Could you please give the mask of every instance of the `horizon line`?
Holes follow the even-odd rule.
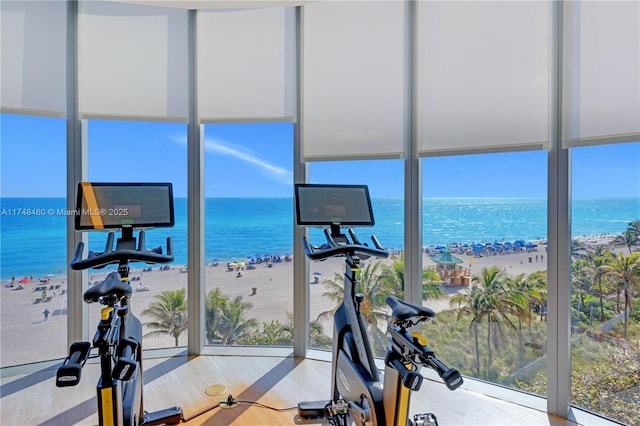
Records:
[[[460,196],[424,196],[421,198],[438,199],[529,199],[544,200],[549,197],[531,196],[509,196],[499,195],[473,196],[464,195]],[[205,199],[209,198],[232,199],[292,199],[294,195],[286,196],[275,195],[273,196],[229,196],[205,195]],[[632,195],[617,195],[613,196],[599,195],[588,195],[584,196],[576,196],[571,199],[611,199],[634,198],[640,200],[640,196]],[[69,197],[63,196],[50,195],[16,196],[4,196],[0,195],[0,199],[65,199]],[[404,200],[403,196],[373,196],[372,194],[371,199],[385,199]],[[174,195],[174,199],[188,199],[187,195]]]

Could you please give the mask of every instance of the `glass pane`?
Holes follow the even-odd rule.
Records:
[[[546,324],[544,312],[546,283],[546,165],[547,153],[542,151],[524,152],[429,158],[423,160],[423,248],[423,303],[438,313],[435,322],[424,324],[424,332],[439,358],[465,375],[508,386],[523,387],[529,383],[540,383],[540,387],[531,390],[546,396]]]
[[[205,126],[205,253],[206,259],[205,276],[206,344],[241,345],[292,345],[293,319],[293,264],[292,260],[293,240],[293,204],[292,197],[293,125],[289,123],[219,124]]]
[[[383,260],[371,258],[362,261],[362,273],[358,290],[365,295],[365,302],[360,306],[366,324],[370,342],[376,356],[384,356],[387,307],[383,298],[376,297],[382,290],[378,284],[396,259],[401,258],[404,244],[404,217],[403,162],[399,160],[372,160],[366,161],[323,162],[310,163],[310,183],[337,184],[368,184],[375,223],[373,228],[360,227],[354,229],[361,242],[372,245],[370,238],[373,234],[378,238],[381,244],[392,251],[392,256]],[[321,262],[311,262],[309,280],[311,291],[310,300],[311,348],[330,350],[333,336],[333,314],[342,301],[344,285],[345,257],[334,257]],[[310,228],[310,242],[315,245],[321,245],[326,242],[321,228]],[[402,290],[395,289],[396,293]]]
[[[572,404],[625,424],[635,424],[640,417],[640,377],[638,373],[638,360],[640,356],[640,316],[636,307],[640,288],[640,245],[638,238],[640,215],[640,143],[572,148],[572,272],[571,276],[572,366]]]
[[[0,118],[2,122],[0,137],[2,141],[1,157],[0,220],[0,271],[2,283],[0,302],[0,322],[2,326],[0,341],[0,367],[24,364],[58,358],[67,353],[66,246],[66,121],[62,119],[3,114]],[[25,338],[29,341],[30,345],[24,345]]]
[[[131,263],[130,278],[134,291],[129,305],[132,313],[139,318],[143,325],[143,344],[145,349],[184,346],[187,342],[187,273],[182,273],[187,262],[187,213],[186,209],[187,177],[186,124],[90,120],[88,128],[88,143],[89,159],[88,170],[89,182],[169,182],[173,184],[175,217],[175,226],[171,228],[157,228],[146,231],[146,248],[162,247],[166,253],[166,237],[172,237],[176,260],[170,265],[147,265],[143,263]],[[97,251],[104,251],[107,235],[102,232],[89,232],[89,249]],[[108,273],[117,269],[117,264],[103,269],[93,269],[89,271],[89,284],[100,282]],[[91,334],[98,320],[101,304],[89,304],[89,329]]]

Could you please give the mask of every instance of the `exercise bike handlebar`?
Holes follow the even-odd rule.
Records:
[[[433,355],[427,355],[423,360],[425,363],[427,365],[437,372],[449,390],[454,390],[463,384],[463,380],[458,370],[454,368],[449,368],[437,358]]]
[[[89,251],[87,258],[83,259],[84,246],[84,242],[79,242],[76,247],[70,266],[74,270],[82,270],[90,268],[97,268],[116,263],[143,262],[151,264],[160,263],[169,263],[174,260],[172,239],[169,236],[166,241],[166,254],[150,251],[146,249],[145,244],[144,231],[140,231],[137,249],[120,249],[112,250],[114,234],[110,232],[108,238],[105,252],[99,253]]]
[[[388,331],[391,337],[391,342],[397,349],[397,353],[402,355],[403,358],[400,363],[393,363],[394,359],[387,360],[401,373],[404,382],[405,376],[410,370],[404,368],[400,368],[399,365],[404,365],[404,361],[417,358],[420,364],[427,366],[436,372],[450,390],[454,390],[463,384],[463,378],[457,369],[448,367],[441,361],[437,358],[432,350],[426,346],[417,343],[406,331],[402,331],[389,326]]]
[[[352,229],[348,230],[352,240],[351,242],[345,236],[341,235],[345,241],[336,243],[334,236],[333,237],[327,228],[324,231],[327,243],[321,246],[315,246],[311,245],[306,237],[302,237],[303,248],[308,258],[312,260],[324,260],[331,257],[350,255],[352,256],[357,255],[368,257],[372,256],[382,258],[388,257],[389,253],[380,243],[376,237],[372,234],[371,239],[375,247],[374,248],[360,242]]]

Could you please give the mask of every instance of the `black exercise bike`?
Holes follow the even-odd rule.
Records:
[[[142,324],[130,310],[129,305],[132,289],[129,280],[129,262],[143,262],[153,264],[167,264],[174,260],[171,237],[166,240],[166,254],[162,254],[162,247],[147,249],[145,245],[145,231],[140,229],[137,240],[133,233],[135,227],[164,226],[173,226],[173,201],[170,184],[94,184],[82,183],[79,187],[76,229],[90,230],[121,229],[123,234],[118,238],[114,250],[114,232],[109,232],[103,253],[90,251],[87,257],[83,259],[84,243],[78,243],[70,264],[72,269],[102,268],[111,264],[118,264],[118,270],[108,274],[104,280],[88,288],[83,295],[84,303],[102,303],[101,316],[92,342],[76,342],[71,345],[68,356],[56,372],[56,385],[60,387],[74,386],[80,382],[82,368],[88,358],[99,358],[101,373],[97,386],[97,410],[100,426],[178,424],[183,418],[181,407],[174,407],[151,413],[143,408]]]
[[[371,257],[386,258],[388,253],[376,238],[372,235],[373,248],[361,243],[352,228],[348,228],[348,235],[341,233],[341,228],[344,224],[367,225],[372,226],[374,222],[367,186],[347,185],[323,185],[301,184],[296,186],[296,217],[299,225],[323,226],[326,242],[320,246],[313,246],[303,237],[303,246],[307,257],[312,260],[319,261],[334,257],[344,257],[346,263],[343,300],[334,316],[331,399],[326,401],[304,401],[298,404],[298,413],[301,418],[324,417],[333,425],[341,426],[348,425],[352,421],[361,426],[434,426],[438,424],[435,414],[430,413],[416,414],[410,420],[409,411],[411,392],[419,390],[423,380],[420,370],[423,365],[435,370],[450,390],[458,388],[464,381],[456,369],[448,367],[438,359],[426,343],[426,338],[418,332],[410,332],[410,328],[435,316],[433,311],[422,306],[407,303],[393,296],[387,297],[386,301],[391,311],[391,318],[387,328],[389,341],[384,362],[384,376],[382,380],[374,359],[360,308],[365,296],[356,292],[362,259]]]

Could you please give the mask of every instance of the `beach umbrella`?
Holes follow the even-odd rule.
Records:
[[[313,275],[316,275],[319,276],[323,274],[320,272],[314,272]]]
[[[30,279],[26,277],[25,277],[18,282],[20,283],[31,283],[31,279]]]

